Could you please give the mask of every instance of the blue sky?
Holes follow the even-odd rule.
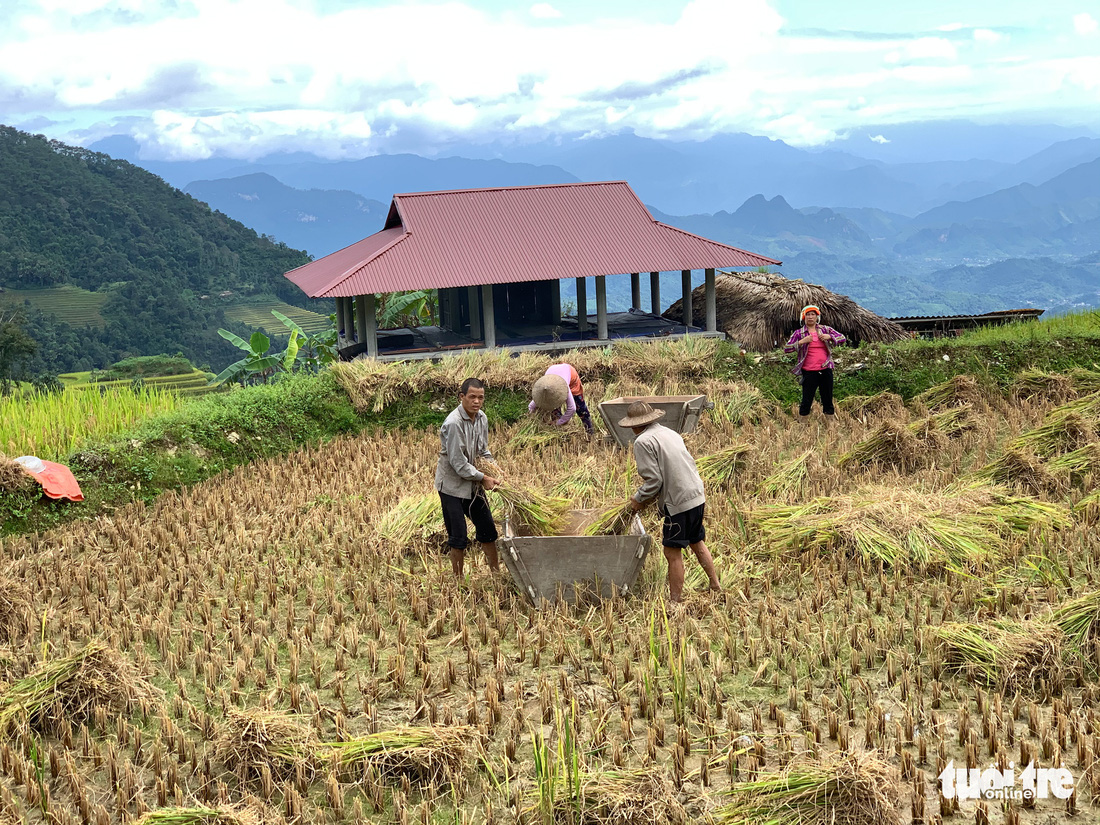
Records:
[[[81,144],[112,134],[132,135],[147,158],[252,157],[276,151],[309,151],[332,158],[401,151],[438,152],[460,142],[528,142],[564,134],[596,136],[628,130],[647,137],[701,139],[717,133],[744,131],[804,146],[829,146],[856,134],[888,141],[889,124],[942,119],[1100,126],[1100,7],[1095,0],[1021,0],[904,3],[792,0],[700,0],[642,3],[625,0],[548,0],[531,4],[491,0],[354,3],[329,0],[16,0],[0,5],[0,122]]]

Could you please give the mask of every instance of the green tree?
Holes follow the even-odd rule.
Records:
[[[7,315],[0,314],[0,395],[9,395],[13,388],[17,368],[21,368],[37,351],[37,345],[24,328],[22,318],[14,312]]]

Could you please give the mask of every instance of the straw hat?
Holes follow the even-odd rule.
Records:
[[[654,422],[662,418],[665,414],[664,410],[655,409],[647,403],[643,401],[634,401],[628,409],[626,417],[619,420],[618,425],[624,428],[629,428],[643,426]]]
[[[569,391],[568,385],[562,377],[552,374],[541,376],[533,385],[532,395],[536,408],[547,411],[561,408],[567,402]]]

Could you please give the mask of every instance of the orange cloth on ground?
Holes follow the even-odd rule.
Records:
[[[49,461],[43,461],[44,468],[39,472],[31,473],[41,485],[46,495],[53,499],[68,499],[72,501],[83,501],[84,497],[75,476],[67,466]]]

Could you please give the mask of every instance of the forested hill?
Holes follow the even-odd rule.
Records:
[[[231,359],[235,350],[215,333],[219,326],[227,326],[217,295],[232,293],[237,298],[269,294],[306,307],[304,295],[283,277],[284,272],[309,260],[307,254],[272,241],[163,182],[160,178],[128,162],[0,125],[0,286],[9,291],[68,285],[103,294],[102,324],[89,326],[68,323],[60,303],[55,318],[43,317],[41,311],[27,307],[31,330],[39,344],[38,369],[62,370],[100,366],[125,355],[181,351],[195,362],[217,366]]]

